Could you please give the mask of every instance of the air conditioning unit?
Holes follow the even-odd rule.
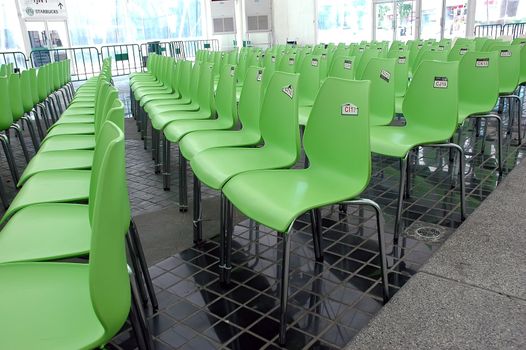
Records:
[[[222,34],[236,34],[235,7],[235,0],[211,0],[211,15],[213,23],[213,33],[217,35]]]
[[[267,32],[272,30],[271,19],[271,12],[272,12],[270,0],[245,0],[245,12],[247,23],[247,32]]]

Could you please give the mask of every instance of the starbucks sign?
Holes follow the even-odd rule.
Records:
[[[18,0],[19,2],[22,17],[26,19],[65,19],[67,16],[65,1],[67,0]]]

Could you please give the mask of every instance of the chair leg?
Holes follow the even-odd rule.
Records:
[[[51,125],[47,114],[47,108],[44,103],[41,103],[37,105],[37,106],[40,111],[39,115],[44,121],[46,131],[49,130],[49,129]]]
[[[136,333],[139,341],[143,338],[143,347],[139,346],[140,349],[150,350],[154,350],[153,340],[145,314],[141,304],[140,299],[135,282],[135,278],[130,278],[132,301],[132,309],[136,316],[136,324],[137,328]]]
[[[220,261],[219,263],[220,283],[225,286],[230,283],[230,276],[232,267],[231,262],[232,232],[233,234],[233,207],[229,200],[221,192],[221,204],[220,244]]]
[[[187,172],[186,174],[187,166],[187,162],[179,148],[179,212],[186,212],[188,211],[187,178]]]
[[[143,133],[144,149],[147,150],[147,146],[148,132],[147,134],[148,128],[148,118],[145,111],[141,108],[142,121],[143,121],[142,129]]]
[[[282,240],[282,259],[281,272],[280,295],[280,320],[279,341],[279,345],[285,346],[286,342],[287,320],[288,293],[289,277],[290,259],[291,241],[290,237],[291,233],[290,229],[288,233],[281,234]]]
[[[163,153],[163,186],[165,191],[170,191],[171,179],[171,146],[169,141],[164,137],[164,133],[160,136],[162,137]]]
[[[466,213],[465,192],[465,179],[464,181],[465,175],[464,176],[465,166],[465,161],[463,148],[458,145],[452,143],[452,147],[456,148],[458,150],[459,154],[459,172],[460,190],[461,194],[460,198],[461,204],[461,220],[464,221],[466,217]]]
[[[28,115],[27,114],[22,117],[22,121],[25,121],[34,147],[35,153],[37,152],[39,148],[39,144],[35,130],[35,129]]]
[[[129,234],[133,244],[138,260],[145,283],[151,304],[154,311],[158,311],[158,303],[151,277],[149,272],[141,242],[135,223],[134,223],[133,218],[130,223]]]
[[[30,160],[29,152],[28,152],[24,137],[21,128],[18,124],[15,123],[10,126],[10,129],[16,130],[14,131],[19,139],[19,141],[27,164]]]
[[[126,242],[130,259],[132,266],[133,276],[135,280],[139,295],[143,305],[147,305],[148,299],[145,289],[141,274],[139,272],[139,266],[137,260],[137,256],[134,245],[129,233],[126,236]]]
[[[408,159],[408,153],[405,157],[400,159],[400,172],[399,193],[397,211],[395,221],[394,236],[393,243],[396,244],[398,243],[398,239],[400,235],[402,228],[402,212],[404,195],[405,189],[407,169]]]
[[[202,217],[201,194],[201,182],[194,173],[193,180],[194,178],[193,187],[193,224],[194,244],[198,244],[202,242]]]
[[[155,163],[156,159],[156,153],[158,145],[157,137],[158,133],[153,126],[154,125],[150,123],[151,127],[151,147],[152,159]]]
[[[0,198],[2,202],[4,209],[7,209],[9,206],[9,202],[7,198],[5,188],[3,182],[3,181],[0,177]]]
[[[39,140],[42,141],[44,138],[44,132],[39,115],[38,115],[36,107],[33,110],[33,115],[35,122],[37,130],[39,136]]]
[[[0,134],[0,142],[1,142],[10,170],[15,186],[15,188],[19,180],[19,177],[17,168],[10,144],[8,139],[7,136],[2,134],[1,136]]]
[[[322,234],[322,230],[321,213],[320,209],[312,209],[310,212],[313,239],[313,243],[316,261],[323,262]]]
[[[154,173],[156,174],[160,174],[161,172],[162,161],[161,160],[161,136],[159,131],[152,128],[152,142],[155,138],[155,143],[152,143],[152,148],[152,152],[154,160]],[[154,145],[155,146],[155,150],[153,150]]]

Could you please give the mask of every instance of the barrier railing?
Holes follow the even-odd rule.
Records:
[[[70,59],[71,75],[73,81],[79,81],[86,80],[99,74],[101,70],[101,66],[99,58],[99,50],[95,47],[74,47],[70,48],[63,48],[45,49],[33,50],[30,55],[31,62],[33,67],[39,67],[50,62],[60,61],[66,59]]]
[[[101,47],[100,52],[101,61],[107,58],[112,58],[112,76],[120,76],[142,71],[143,67],[142,61],[141,50],[139,44],[117,44],[115,45],[106,45]]]
[[[220,46],[219,44],[219,40],[215,39],[208,40],[193,40],[179,41],[175,42],[178,46],[178,47],[182,48],[183,54],[185,59],[191,59],[195,58],[197,51],[202,50],[206,50],[215,51],[219,50]]]
[[[12,51],[8,52],[0,52],[0,64],[7,64],[12,63],[14,64],[14,68],[16,68],[21,69],[19,68],[27,69],[28,67],[28,61],[25,54],[23,52],[17,51]]]
[[[522,35],[526,34],[526,23],[519,23],[497,24],[490,24],[476,25],[474,29],[474,33],[476,37],[487,37],[495,39],[501,36],[508,36],[516,38]]]

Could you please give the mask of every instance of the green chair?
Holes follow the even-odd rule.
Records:
[[[372,58],[369,62],[362,76],[362,80],[368,80],[371,82],[370,87],[370,92],[371,100],[374,101],[369,108],[369,117],[371,126],[384,125],[389,125],[393,118],[395,110],[395,85],[396,81],[395,74],[395,59],[391,58]]]
[[[519,73],[519,84],[523,87],[525,87],[526,85],[526,45],[524,45],[520,44],[522,45],[521,52],[520,75]]]
[[[370,206],[375,210],[378,234],[378,245],[382,286],[385,302],[389,299],[382,212],[377,204],[369,200],[358,198],[369,183],[371,171],[371,156],[369,144],[369,81],[352,81],[329,77],[322,85],[305,130],[304,143],[306,153],[311,161],[308,169],[267,170],[249,171],[236,175],[227,182],[223,188],[224,196],[245,215],[278,232],[281,237],[281,244],[280,303],[279,317],[280,323],[279,342],[282,347],[286,345],[288,286],[291,244],[294,222],[303,214],[318,208],[338,203]],[[316,259],[321,260],[323,256],[321,229],[321,222],[317,222],[313,237]],[[230,268],[231,241],[232,235],[228,233],[222,249],[225,253],[226,268]],[[347,156],[341,157],[343,151]]]
[[[90,259],[88,264],[35,262],[4,264],[0,265],[0,282],[2,286],[0,293],[0,347],[7,349],[90,349],[103,346],[115,336],[124,324],[132,307],[132,324],[137,334],[142,335],[144,331],[137,316],[138,299],[135,293],[132,304],[124,241],[124,233],[121,218],[130,216],[129,203],[124,204],[123,198],[127,198],[127,188],[122,179],[125,175],[124,152],[124,136],[121,131],[115,128],[118,133],[110,144],[101,165],[101,174],[97,186],[97,194],[93,209],[89,216],[91,227]],[[144,337],[140,337],[140,344],[144,344]]]
[[[409,82],[409,51],[405,49],[399,50],[397,51],[393,51],[388,54],[388,58],[394,58],[395,60],[394,78],[395,86],[395,114],[402,114],[402,108],[403,102],[407,89]]]
[[[286,54],[282,56],[278,64],[277,63],[276,71],[291,73],[295,73],[296,69],[296,54],[290,53],[291,54]]]
[[[450,51],[448,55],[448,61],[460,61],[464,55],[468,52],[475,51],[475,46],[476,46],[475,42],[471,41],[463,42],[465,41],[458,43],[457,42],[454,46]]]
[[[444,142],[451,139],[458,125],[458,62],[422,61],[408,89],[403,105],[403,113],[406,120],[406,126],[371,126],[371,152],[400,159],[400,174],[399,193],[395,224],[394,243],[397,243],[402,227],[402,212],[409,152],[416,147],[444,147],[457,150],[460,155],[459,159],[460,165],[459,169],[460,181],[461,218],[464,219],[465,215],[464,155],[461,147],[453,143]]]
[[[169,159],[170,155],[169,148],[171,143],[177,143],[186,135],[195,131],[216,130],[223,130],[232,129],[237,121],[235,78],[235,71],[236,67],[233,65],[225,65],[221,71],[214,102],[215,102],[217,118],[213,119],[191,120],[176,120],[166,125],[163,131],[163,158],[164,162],[163,177],[165,184],[170,184],[170,178],[168,174],[171,172]],[[179,151],[179,205],[181,212],[188,208],[186,172],[187,164],[185,157]]]
[[[17,186],[22,187],[27,180],[38,173],[49,171],[84,169],[91,169],[93,163],[94,155],[93,149],[96,148],[96,138],[98,139],[102,126],[108,119],[124,130],[124,111],[122,103],[118,98],[118,91],[113,91],[112,97],[108,101],[97,124],[95,125],[96,135],[64,135],[51,138],[49,141],[60,139],[58,143],[64,146],[71,146],[71,149],[62,149],[43,151],[39,152],[30,162],[21,176]],[[74,141],[78,138],[77,142]]]
[[[497,52],[480,52],[468,51],[462,57],[459,64],[459,73],[458,80],[459,88],[458,111],[458,123],[461,127],[468,118],[480,118],[495,119],[497,123],[497,158],[499,173],[501,176],[503,171],[502,162],[502,121],[500,116],[492,111],[498,101],[499,95],[499,60]],[[458,144],[462,146],[462,128],[458,128]]]
[[[320,67],[322,59],[320,55],[309,55],[303,62],[300,70],[300,74],[298,82],[298,102],[299,124],[302,126],[306,125],[313,105],[321,83],[321,72]]]
[[[339,55],[333,57],[332,64],[328,72],[328,77],[334,77],[351,80],[354,79],[355,60],[355,56],[341,56]]]
[[[27,148],[23,134],[22,129],[18,123],[23,116],[24,118],[24,107],[20,83],[21,79],[19,74],[11,74],[8,81],[9,95],[12,117],[12,123],[8,130],[13,129],[15,132],[20,143],[24,156],[26,163],[29,163],[30,159],[29,153]]]
[[[13,121],[13,116],[10,104],[9,82],[9,78],[4,76],[0,76],[0,131],[7,132],[12,125]],[[0,140],[11,174],[13,181],[17,184],[19,177],[18,171],[10,141],[6,134],[7,133],[0,133]]]
[[[200,182],[213,189],[220,190],[229,179],[240,173],[252,170],[288,168],[292,166],[297,162],[300,152],[300,142],[297,113],[298,105],[298,96],[297,92],[298,76],[294,74],[279,72],[275,72],[263,99],[260,121],[259,125],[263,142],[261,147],[224,147],[207,149],[197,154],[192,158],[190,163],[195,176],[194,180]],[[222,194],[221,199],[221,227],[232,226],[232,217],[227,212],[232,213]],[[225,268],[224,254],[221,254],[220,270]],[[226,231],[221,229],[222,234]]]
[[[38,132],[40,140],[43,140],[45,136],[45,130],[48,127],[44,116],[45,111],[39,106],[38,84],[37,77],[37,70],[33,68],[28,69],[29,75],[29,89],[32,101],[33,107],[30,113],[32,112],[34,117]],[[23,89],[27,92],[26,88]]]
[[[515,115],[517,119],[518,137],[518,145],[522,144],[521,117],[521,98],[515,94],[515,92],[519,83],[520,65],[520,59],[521,47],[518,45],[501,44],[497,43],[489,47],[491,51],[496,51],[499,56],[499,92],[501,104],[502,103],[507,100],[509,105],[508,111],[509,115],[508,130],[508,134],[511,134]]]
[[[379,54],[378,50],[374,49],[366,49],[363,53],[357,64],[355,72],[355,76],[357,80],[361,80],[364,72],[369,62],[372,58],[378,58]]]

